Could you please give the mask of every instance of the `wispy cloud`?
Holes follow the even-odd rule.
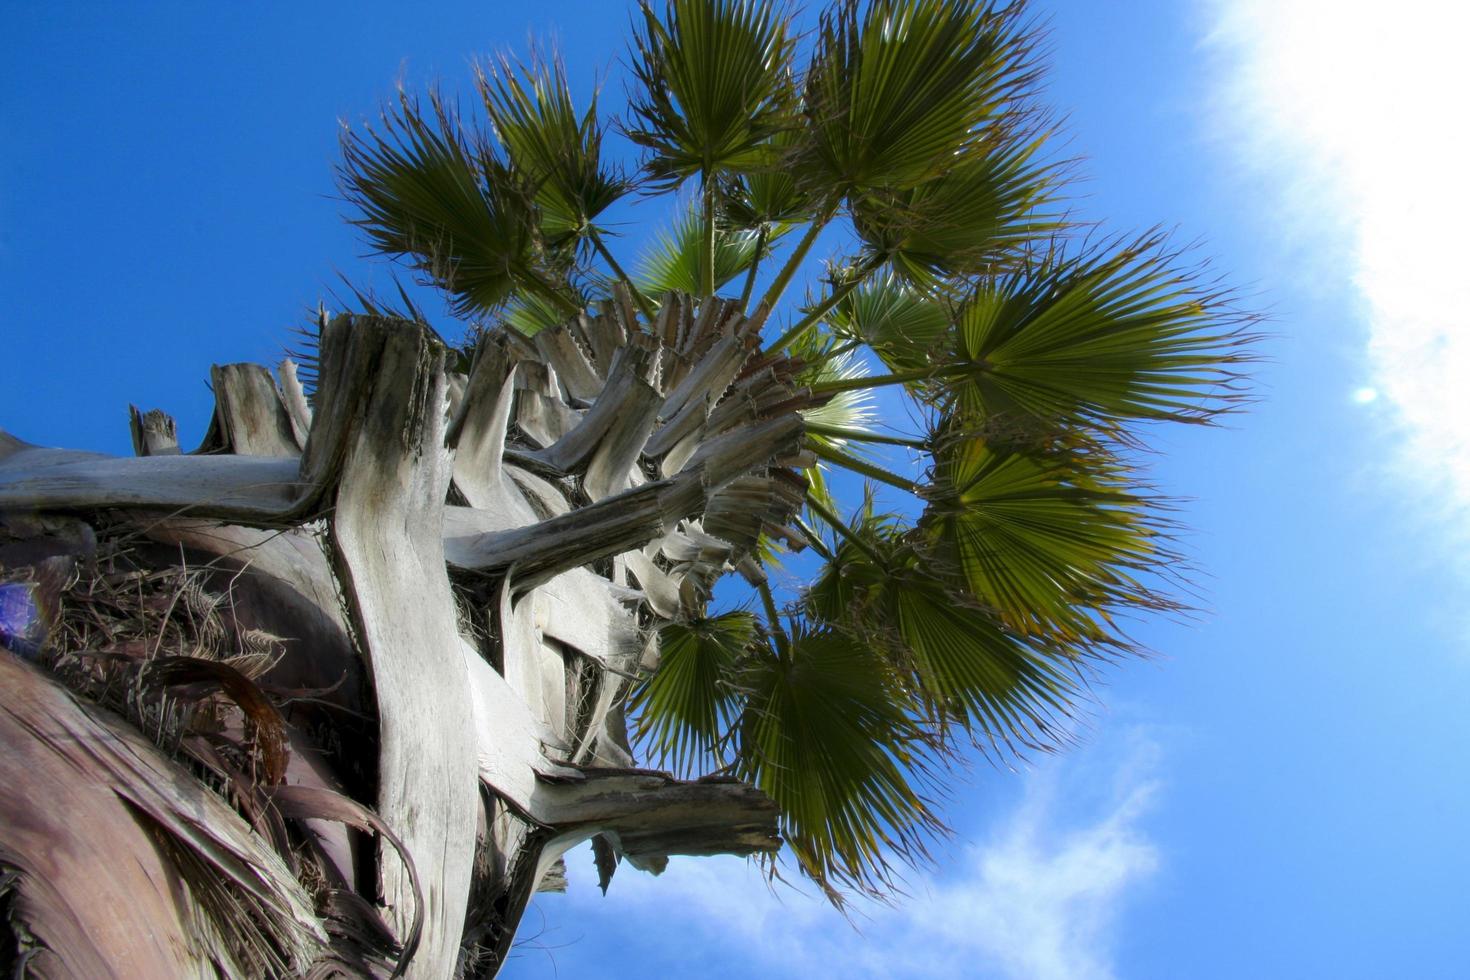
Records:
[[[1344,399],[1387,414],[1418,483],[1440,500],[1461,508],[1470,505],[1470,225],[1470,195],[1466,191],[1470,135],[1464,104],[1470,89],[1470,61],[1462,49],[1470,28],[1467,6],[1438,0],[1404,0],[1390,4],[1336,0],[1213,0],[1213,47],[1220,56],[1218,77],[1228,129],[1258,167],[1287,192],[1280,204],[1295,233],[1311,237],[1351,268],[1337,280],[1355,285],[1369,329],[1366,379],[1344,379]],[[1333,251],[1330,239],[1345,240],[1347,248]]]
[[[660,879],[623,870],[605,900],[575,874],[585,862],[573,857],[572,913],[585,921],[589,933],[625,926],[625,941],[687,950],[686,964],[700,963],[701,975],[844,976],[883,978],[1005,978],[1011,980],[1106,980],[1114,976],[1113,950],[1129,893],[1157,869],[1160,856],[1141,825],[1159,789],[1155,744],[1135,733],[1122,747],[1088,749],[1073,757],[1053,760],[1029,775],[1021,802],[968,844],[957,846],[950,865],[910,880],[908,896],[892,907],[866,906],[858,912],[858,932],[818,899],[779,887],[774,896],[755,867],[734,859],[676,860]],[[718,949],[718,972],[706,968]]]

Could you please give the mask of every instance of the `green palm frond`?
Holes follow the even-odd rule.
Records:
[[[741,723],[741,775],[763,789],[781,807],[783,835],[805,871],[839,901],[833,886],[852,887],[870,893],[890,885],[888,870],[891,860],[912,861],[923,858],[927,841],[942,828],[920,789],[929,748],[922,728],[912,719],[908,697],[883,659],[839,632],[819,628],[799,631],[792,637],[788,656],[763,655],[746,670],[747,704]]]
[[[929,364],[945,339],[950,327],[950,314],[943,304],[898,278],[892,272],[884,271],[873,277],[843,298],[827,315],[826,322],[838,337],[862,342],[871,348],[889,369],[897,371],[912,370]]]
[[[680,772],[692,771],[713,757],[718,743],[731,726],[737,713],[737,669],[757,638],[756,618],[750,612],[736,611],[704,619],[665,623],[658,632],[661,654],[659,668],[636,689],[630,704],[637,719],[636,737],[647,744],[658,757]]]
[[[923,549],[924,537],[891,516],[874,515],[869,507],[858,513],[803,599],[812,616],[887,654],[941,731],[957,723],[983,746],[1011,752],[1053,746],[1069,737],[1065,722],[1079,699],[1075,659],[1083,653],[1074,649],[1045,647],[1028,641],[1006,627],[996,614],[969,596],[962,581]]]
[[[1070,731],[1066,724],[1081,697],[1076,666],[1063,655],[1054,661],[1035,645],[1006,628],[996,615],[939,579],[912,571],[888,585],[887,603],[904,653],[909,655],[916,685],[939,718],[953,719],[984,745],[1014,754],[1031,748],[1045,750],[1070,740]]]
[[[766,143],[764,151],[769,158],[767,163],[738,176],[722,191],[721,198],[724,218],[734,227],[751,228],[774,225],[779,226],[806,221],[813,217],[818,204],[797,179],[793,167],[801,145],[802,135],[796,130],[784,130],[773,135]]]
[[[894,373],[865,381],[869,385],[902,383],[927,402],[969,420],[1010,418],[1040,430],[1078,427],[1125,440],[1132,438],[1127,426],[1138,421],[1203,422],[1235,407],[1243,398],[1241,366],[1253,360],[1248,349],[1257,338],[1245,328],[1254,318],[1235,309],[1230,293],[1202,279],[1200,271],[1179,267],[1177,254],[1166,250],[1162,236],[1150,235],[1131,243],[1095,249],[1083,256],[1068,257],[1058,251],[999,276],[979,279],[953,316],[956,325],[940,347],[928,351],[927,365],[893,363]],[[837,391],[865,382],[823,381],[818,391]]]
[[[971,595],[997,611],[1007,626],[1021,634],[1083,647],[1125,646],[1113,624],[1116,614],[1177,609],[1178,604],[1144,581],[1144,576],[1156,576],[1178,560],[1171,548],[1172,525],[1160,502],[1139,489],[1139,479],[1123,462],[1098,445],[1082,443],[1056,448],[1006,447],[1012,440],[971,435],[952,439],[936,455],[934,482],[921,524],[935,553],[964,580]]]
[[[810,616],[816,621],[839,626],[854,634],[868,633],[877,624],[870,617],[874,610],[881,609],[885,581],[895,568],[902,564],[911,550],[911,531],[897,516],[875,513],[870,493],[850,520],[840,527],[830,526],[836,535],[832,544],[833,559],[825,564],[802,595],[802,601]],[[819,514],[819,523],[831,523]]]
[[[839,506],[830,488],[825,464],[818,463],[807,468],[804,472],[808,482],[808,498],[828,511],[834,513],[839,510]],[[818,526],[823,522],[817,521]]]
[[[1201,421],[1237,401],[1240,376],[1233,366],[1249,360],[1243,349],[1254,339],[1242,330],[1243,318],[1230,307],[1228,294],[1199,279],[1198,273],[1179,269],[1160,236],[1154,235],[1070,260],[1054,255],[1023,271],[980,282],[958,315],[958,359],[974,368],[952,389],[965,413],[976,416],[1017,413],[1060,423],[1111,426],[1132,420]]]
[[[722,172],[746,172],[771,164],[769,137],[792,126],[794,98],[791,63],[794,41],[788,33],[789,19],[781,4],[762,0],[667,0],[661,20],[649,0],[642,0],[643,30],[636,33],[631,69],[639,84],[629,101],[634,124],[627,130],[631,140],[651,151],[645,169],[657,186],[670,187],[697,173],[709,181]]]
[[[869,373],[857,350],[836,351],[833,336],[814,328],[788,346],[788,353],[799,362],[806,362],[806,366],[796,374],[795,383],[798,387],[806,387],[828,381],[866,377]],[[857,435],[872,432],[876,417],[876,408],[872,391],[857,388],[839,392],[824,402],[800,411],[806,421],[823,429],[840,429],[850,431]],[[846,439],[809,430],[807,440],[842,446]]]
[[[661,230],[639,262],[637,281],[640,291],[649,296],[660,296],[670,291],[698,294],[703,229],[698,215],[688,210],[667,229]],[[714,285],[717,290],[748,270],[780,235],[762,235],[754,231],[716,227],[714,241]]]
[[[903,277],[930,289],[948,280],[1006,266],[1030,243],[1059,231],[1063,225],[1056,216],[1041,213],[1053,191],[1057,167],[1033,162],[1043,140],[1037,137],[1014,147],[1006,144],[973,146],[948,171],[909,190],[874,190],[851,199],[851,209],[855,228],[869,248],[885,257]]]
[[[550,248],[586,240],[594,219],[628,190],[628,183],[601,162],[602,131],[595,96],[580,118],[574,107],[563,68],[559,61],[536,61],[526,67],[502,57],[493,69],[478,68],[477,84],[485,109],[511,163],[533,191],[543,239]]]
[[[806,176],[836,195],[911,188],[950,169],[986,126],[997,127],[1016,109],[1032,78],[1032,41],[1018,5],[979,4],[962,0],[875,0],[865,5],[849,0],[823,16],[803,91],[812,142],[800,168]]]
[[[338,176],[343,195],[360,213],[351,222],[364,231],[373,250],[405,260],[449,294],[455,314],[472,315],[495,309],[529,278],[534,238],[529,197],[475,135],[466,131],[436,95],[430,98],[431,111],[425,113],[417,100],[403,93],[396,104],[384,108],[381,130],[344,131]]]
[[[567,321],[567,315],[562,305],[553,302],[537,294],[522,293],[515,296],[503,311],[502,318],[506,324],[523,335],[531,337],[545,329],[559,327]]]

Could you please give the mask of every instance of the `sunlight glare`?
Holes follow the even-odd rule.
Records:
[[[1351,280],[1358,289],[1368,320],[1366,356],[1373,383],[1353,394],[1359,404],[1368,390],[1388,406],[1416,474],[1444,487],[1461,506],[1470,505],[1470,248],[1470,195],[1465,192],[1470,135],[1463,103],[1470,94],[1470,61],[1462,48],[1470,30],[1470,8],[1440,0],[1409,0],[1391,5],[1330,0],[1218,0],[1214,42],[1225,54],[1233,125],[1244,127],[1261,167],[1290,181],[1296,218],[1350,242]]]

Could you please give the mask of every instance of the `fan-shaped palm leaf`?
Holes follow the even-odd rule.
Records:
[[[530,337],[545,329],[559,327],[567,321],[567,314],[563,305],[549,300],[538,294],[526,293],[518,293],[507,306],[502,314],[505,323],[523,335]]]
[[[871,433],[876,414],[872,391],[856,388],[839,392],[821,403],[802,410],[801,414],[810,427],[807,433],[808,441],[837,446],[844,444],[847,438],[832,433],[845,431],[856,437]],[[856,350],[835,350],[833,336],[815,327],[787,347],[788,353],[800,363],[806,361],[806,366],[796,374],[795,383],[798,387],[808,387],[828,381],[866,377],[869,372]]]
[[[930,364],[900,368],[890,375],[868,379],[868,385],[904,383],[925,399],[969,420],[1009,417],[1049,431],[1074,425],[1126,438],[1128,424],[1140,420],[1205,421],[1241,400],[1239,365],[1251,360],[1245,350],[1255,339],[1243,326],[1250,318],[1233,309],[1229,294],[1200,281],[1198,273],[1180,269],[1158,235],[1072,259],[1055,254],[998,277],[981,279],[955,315],[955,328],[941,348],[930,350]],[[859,382],[826,381],[816,390],[836,392]]]
[[[790,62],[794,41],[788,34],[789,21],[780,4],[761,0],[668,0],[661,21],[649,0],[642,0],[643,30],[636,34],[632,70],[640,86],[629,98],[634,123],[628,136],[652,152],[645,169],[657,184],[670,187],[697,173],[709,180],[721,172],[757,169],[772,162],[767,139],[791,124],[794,93]]]
[[[1230,366],[1245,359],[1239,351],[1252,339],[1243,332],[1226,296],[1178,267],[1159,236],[1153,236],[1068,262],[1054,256],[1033,268],[980,283],[958,316],[958,354],[973,370],[953,389],[966,413],[984,415],[1014,412],[1059,422],[1108,425],[1135,419],[1198,421],[1235,401],[1238,375]]]
[[[803,222],[813,217],[818,204],[797,179],[793,168],[803,137],[798,130],[782,130],[767,140],[765,153],[770,157],[766,164],[737,176],[721,193],[723,216],[734,227],[747,228]]]
[[[959,0],[874,0],[863,9],[856,0],[849,0],[823,16],[803,92],[812,140],[802,162],[802,173],[834,194],[910,188],[953,167],[960,153],[976,139],[978,131],[1009,113],[1031,78],[1031,43],[1020,21],[1019,5],[978,4]]]
[[[909,714],[909,702],[883,658],[833,630],[797,631],[786,656],[764,655],[745,672],[748,702],[741,723],[741,774],[756,783],[781,806],[784,836],[808,874],[824,886],[847,885],[871,892],[887,883],[887,864],[893,855],[908,860],[922,856],[927,839],[941,827],[915,782],[924,778],[924,734]]]
[[[627,190],[627,183],[601,163],[602,130],[598,120],[595,96],[580,119],[575,110],[561,63],[540,61],[520,67],[503,57],[494,69],[479,68],[476,82],[487,112],[512,164],[533,190],[543,238],[551,248],[585,239],[595,218]]]
[[[891,516],[874,515],[869,507],[858,513],[803,599],[812,616],[863,643],[887,653],[895,669],[908,678],[912,692],[941,730],[956,722],[982,743],[1011,751],[1053,745],[1067,736],[1060,724],[1071,712],[1076,695],[1074,649],[1047,649],[1010,631],[997,616],[969,596],[961,579],[923,550],[924,539]]]
[[[825,318],[834,333],[841,338],[860,341],[870,347],[889,369],[896,371],[912,370],[929,364],[947,335],[950,325],[950,315],[944,305],[898,278],[891,272],[881,272],[841,299]]]
[[[659,668],[636,689],[631,705],[638,719],[636,735],[677,771],[690,771],[712,757],[717,744],[732,724],[736,710],[736,668],[746,657],[757,636],[755,616],[747,611],[736,611],[704,619],[664,623],[659,632],[661,654]]]
[[[456,314],[472,315],[496,308],[531,278],[530,265],[534,237],[528,196],[499,161],[473,135],[465,131],[437,97],[431,98],[431,112],[425,114],[416,100],[403,94],[395,105],[384,109],[382,133],[343,131],[343,159],[337,174],[345,197],[360,213],[352,222],[364,231],[373,250],[406,260],[449,294]]]
[[[698,294],[703,237],[699,216],[687,210],[670,228],[659,232],[652,246],[641,258],[637,278],[640,291],[647,296],[660,296],[670,291]],[[717,290],[749,269],[780,235],[763,235],[753,231],[717,227],[714,239],[714,285]]]
[[[1124,464],[1096,445],[1045,451],[1001,448],[996,439],[956,438],[938,452],[930,504],[921,523],[938,555],[958,572],[975,598],[998,611],[1007,626],[1023,634],[1083,646],[1120,643],[1110,617],[1115,611],[1173,609],[1177,604],[1139,580],[1140,574],[1165,570],[1176,558],[1168,547],[1171,524],[1157,502],[1137,490],[1138,480]]]
[[[931,289],[950,278],[973,274],[1012,262],[1022,248],[1062,227],[1055,216],[1039,213],[1051,193],[1055,167],[1032,162],[1043,141],[1039,137],[1019,145],[974,145],[947,172],[905,191],[875,190],[851,199],[854,225],[869,248],[885,256],[897,272],[912,281]]]

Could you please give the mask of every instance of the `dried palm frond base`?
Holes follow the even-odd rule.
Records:
[[[234,569],[159,561],[159,548],[140,540],[129,524],[95,530],[77,521],[59,522],[84,548],[71,548],[34,520],[0,518],[0,556],[32,560],[21,568],[0,567],[0,585],[8,598],[3,640],[34,665],[4,664],[17,681],[4,708],[7,722],[18,720],[17,695],[26,687],[58,708],[39,741],[89,774],[75,794],[101,793],[105,805],[76,810],[42,836],[53,844],[81,837],[92,843],[137,836],[156,857],[158,878],[143,869],[154,898],[169,898],[188,951],[237,975],[387,975],[401,950],[376,909],[347,892],[302,819],[289,820],[275,799],[289,769],[291,734],[283,710],[290,698],[269,688],[268,678],[285,654],[289,642],[237,615]],[[15,768],[2,809],[13,832],[0,839],[0,963],[18,969],[39,956],[35,966],[62,965],[76,972],[89,961],[81,935],[61,947],[55,934],[38,938],[27,924],[48,895],[61,906],[69,886],[68,865],[27,866],[35,851],[14,846],[22,811],[33,805],[25,785],[39,792],[45,765]],[[92,739],[52,740],[57,724],[97,735],[124,758],[141,750],[140,732],[158,752],[143,752],[146,769],[111,765]],[[161,765],[164,758],[196,777],[176,777],[161,799],[143,802],[161,786],[136,787],[133,777]],[[221,860],[216,835],[223,826],[256,852],[248,864]],[[281,902],[262,901],[262,869],[285,896],[299,935],[281,935]],[[105,851],[86,867],[88,880],[117,878]],[[116,972],[115,949],[98,949],[97,958]],[[201,807],[214,816],[207,829],[198,825]]]

